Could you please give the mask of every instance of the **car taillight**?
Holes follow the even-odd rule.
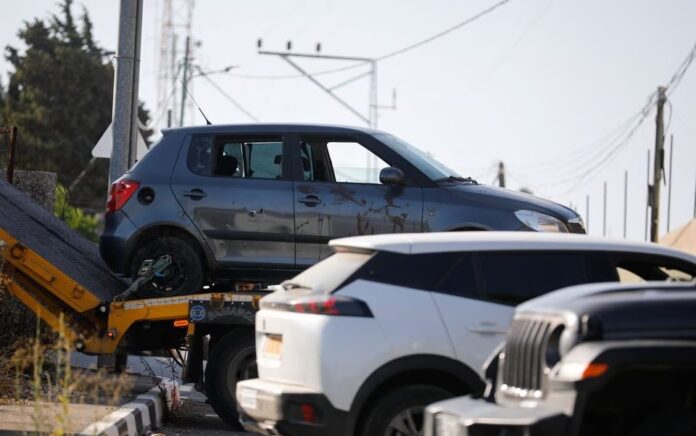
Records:
[[[260,305],[261,309],[269,309],[302,313],[338,316],[373,317],[373,315],[366,303],[360,300],[345,296],[323,295],[320,294],[300,297],[283,301],[265,301],[262,299]]]
[[[120,210],[137,190],[140,185],[139,182],[127,179],[119,179],[111,185],[111,186],[107,200],[106,209],[107,213],[112,213]]]

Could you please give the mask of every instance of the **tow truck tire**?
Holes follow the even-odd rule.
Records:
[[[201,256],[191,240],[176,236],[161,236],[145,243],[136,249],[131,264],[131,276],[134,281],[144,260],[151,259],[155,260],[161,256],[169,254],[172,259],[172,264],[165,271],[163,275],[154,279],[152,283],[148,283],[138,290],[138,294],[148,297],[176,296],[199,292],[203,287],[205,275],[205,270]]]
[[[205,373],[205,380],[206,394],[213,409],[222,420],[235,430],[241,430],[235,397],[236,382],[243,380],[257,377],[255,343],[253,334],[237,330],[228,333],[215,343],[214,348],[210,351]]]

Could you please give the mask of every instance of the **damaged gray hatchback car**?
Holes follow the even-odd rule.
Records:
[[[464,178],[415,147],[389,134],[374,129],[323,125],[257,124],[190,127],[165,130],[159,142],[130,171],[113,183],[108,200],[105,229],[100,241],[101,255],[116,272],[135,277],[143,261],[169,254],[173,262],[156,276],[149,291],[159,296],[194,292],[207,285],[220,282],[271,283],[286,279],[332,253],[326,244],[330,239],[356,235],[410,232],[493,230],[521,230],[584,233],[582,220],[572,209],[529,195],[480,184],[470,178]]]

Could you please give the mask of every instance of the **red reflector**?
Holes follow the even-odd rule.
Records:
[[[313,423],[317,423],[317,418],[315,409],[313,405],[304,403],[300,406],[302,414],[302,418],[304,422]]]
[[[111,185],[111,186],[107,200],[106,209],[109,213],[120,210],[137,190],[141,186],[139,182],[127,179],[119,179]]]

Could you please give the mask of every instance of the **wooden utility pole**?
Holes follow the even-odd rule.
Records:
[[[506,187],[505,174],[505,167],[504,163],[501,161],[499,162],[498,171],[498,177],[499,186],[502,187]]]
[[[647,183],[646,181],[647,190],[646,203],[646,207],[644,215],[645,220],[644,233],[644,240],[647,241],[648,239],[648,232],[650,217],[651,192],[650,179],[650,173],[651,153],[648,148],[647,155],[647,166],[646,177]]]
[[[659,86],[657,91],[658,95],[657,100],[656,129],[654,162],[653,171],[653,183],[650,189],[649,201],[651,208],[650,233],[650,241],[657,242],[659,238],[659,219],[660,197],[660,186],[664,165],[664,107],[666,100],[666,87]]]

